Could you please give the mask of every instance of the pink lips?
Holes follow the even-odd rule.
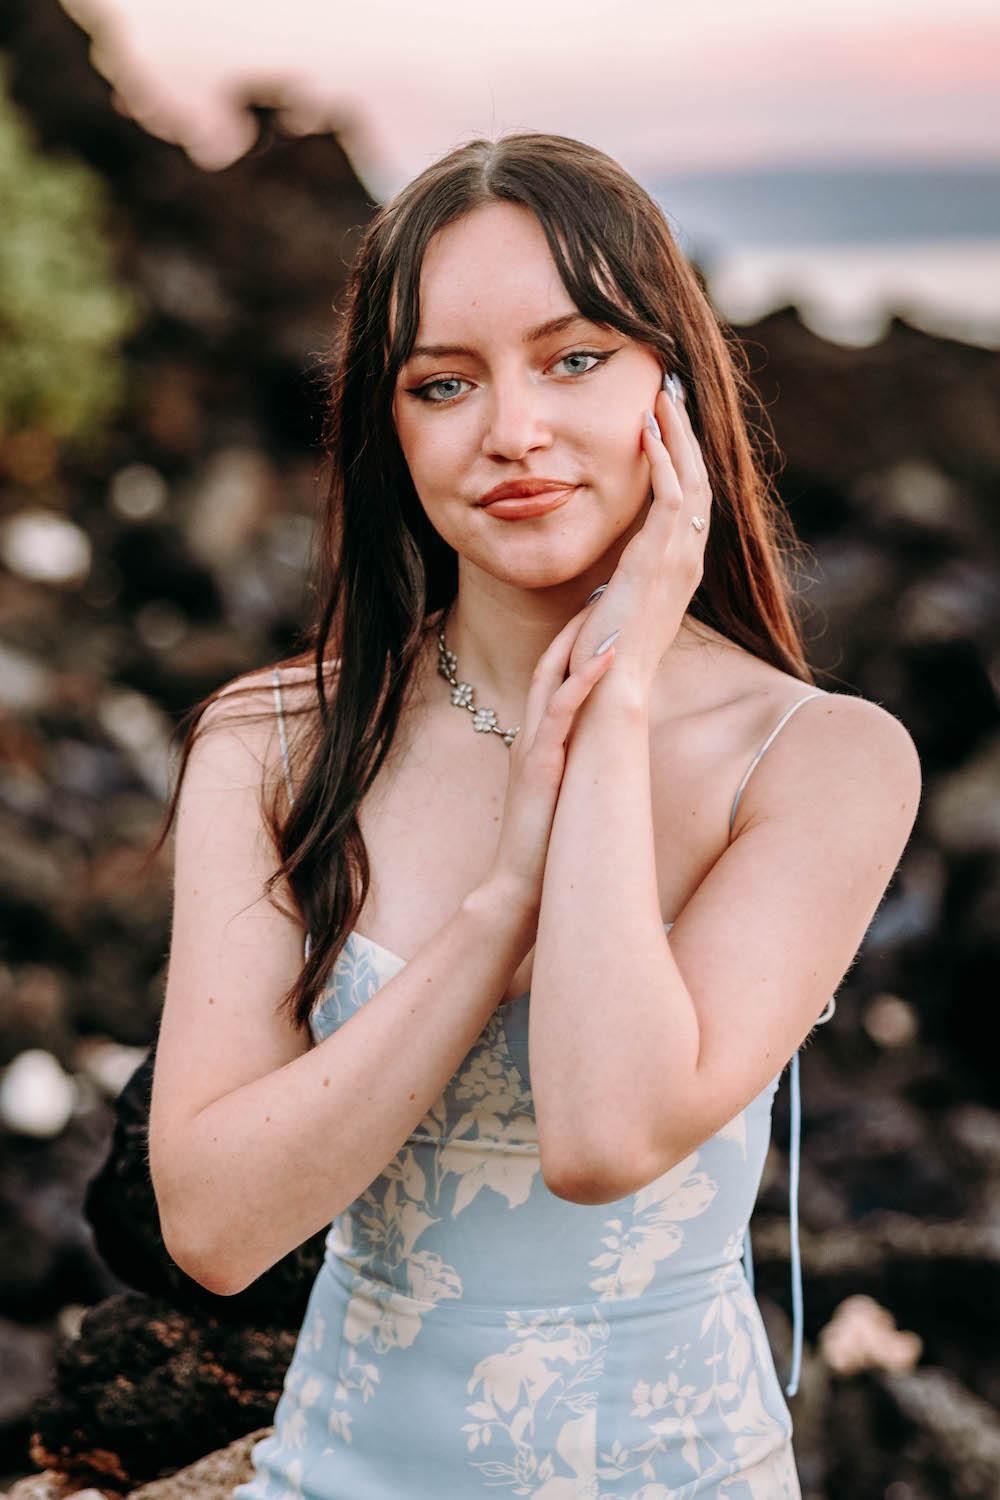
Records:
[[[564,489],[544,491],[534,496],[509,497],[496,500],[482,507],[492,515],[508,520],[519,520],[541,515],[558,508],[567,502],[578,486],[571,486]]]

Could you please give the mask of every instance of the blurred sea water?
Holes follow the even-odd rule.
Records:
[[[1000,163],[953,167],[790,167],[689,174],[659,180],[649,188],[665,211],[682,248],[705,272],[714,302],[723,316],[736,324],[751,321],[778,306],[796,303],[805,322],[819,334],[845,344],[866,344],[877,340],[894,313],[925,329],[989,347],[1000,347]]]

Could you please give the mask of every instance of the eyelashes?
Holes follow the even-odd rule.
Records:
[[[412,389],[409,393],[425,403],[431,405],[443,405],[450,404],[454,397],[442,399],[431,397],[430,392],[441,386],[459,384],[464,383],[457,377],[443,378],[428,383],[424,386]]]
[[[428,394],[439,387],[467,383],[460,377],[442,377],[419,387],[411,389],[408,393],[426,404],[442,406],[452,404],[458,398],[454,395],[440,400]],[[597,363],[585,370],[572,372],[570,378],[578,379],[606,363],[618,350],[601,351],[581,349],[572,351],[561,357],[554,363],[559,364],[571,359],[586,358],[594,359]]]

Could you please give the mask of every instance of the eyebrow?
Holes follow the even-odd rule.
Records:
[[[529,344],[561,331],[575,324],[585,324],[595,326],[579,312],[572,312],[550,320],[527,330],[522,336],[522,343]],[[466,345],[448,344],[415,346],[408,357],[406,364],[419,357],[440,358],[456,356],[476,357],[477,351]]]

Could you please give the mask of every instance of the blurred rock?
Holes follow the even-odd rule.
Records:
[[[76,1049],[76,1066],[97,1085],[108,1100],[114,1102],[122,1095],[132,1077],[145,1059],[143,1049],[121,1046],[108,1040],[90,1037],[81,1039]]]
[[[59,1347],[53,1388],[37,1406],[30,1458],[40,1468],[52,1469],[81,1485],[92,1484],[126,1494],[145,1481],[161,1478],[270,1422],[294,1345],[294,1333],[214,1318],[195,1318],[162,1301],[129,1292],[107,1300],[84,1317],[78,1337]]]
[[[918,1029],[918,1019],[912,1006],[897,996],[880,993],[873,998],[865,1018],[865,1028],[874,1040],[884,1047],[896,1047],[908,1045],[916,1037]]]
[[[943,641],[986,639],[995,635],[1000,621],[1000,592],[995,571],[968,559],[954,559],[936,572],[911,584],[899,599],[897,626],[899,640],[906,645]]]
[[[940,778],[928,797],[925,812],[926,826],[942,846],[954,852],[1000,851],[1000,733],[987,742],[974,757],[948,776]]]
[[[75,582],[85,578],[90,568],[91,546],[89,539],[80,528],[64,517],[37,509],[23,510],[0,525],[0,556],[7,567],[24,578],[38,582],[60,584]]]
[[[108,490],[109,503],[118,516],[127,521],[144,521],[153,518],[164,508],[169,496],[169,489],[162,475],[149,464],[136,462],[126,465],[112,476]]]
[[[30,1048],[42,1048],[59,1056],[62,1062],[68,1057],[72,1046],[67,990],[64,976],[43,964],[28,964],[17,967],[0,964],[0,1065],[5,1066]]]
[[[0,1122],[6,1130],[43,1139],[60,1135],[72,1114],[76,1095],[71,1079],[64,1074],[57,1061],[45,1050],[32,1048],[22,1052],[6,1067],[0,1080]]]
[[[134,691],[120,689],[105,694],[95,706],[96,720],[114,743],[127,754],[136,770],[153,793],[159,797],[166,796],[169,741],[169,726],[163,714],[143,695]]]
[[[223,564],[242,550],[261,527],[276,499],[276,477],[266,455],[245,447],[226,449],[214,455],[196,488],[185,503],[183,527],[194,555],[207,566]]]
[[[818,1343],[820,1351],[831,1369],[841,1375],[849,1375],[868,1368],[896,1371],[910,1371],[922,1354],[922,1341],[916,1334],[897,1330],[893,1316],[870,1297],[854,1296],[846,1299],[837,1309],[832,1319],[820,1332]]]
[[[0,1363],[0,1429],[7,1430],[13,1427],[22,1427],[27,1423],[36,1404],[46,1392],[50,1384],[54,1340],[47,1332],[28,1327],[0,1317],[0,1346],[3,1350],[3,1359]]]
[[[129,1500],[179,1500],[183,1497],[192,1497],[196,1500],[230,1500],[234,1487],[253,1478],[251,1451],[256,1444],[273,1433],[273,1427],[267,1426],[252,1431],[163,1479],[149,1482],[129,1491]],[[100,1500],[110,1494],[117,1495],[121,1492],[90,1488],[79,1491],[71,1482],[69,1490],[58,1475],[44,1473],[23,1479],[7,1491],[7,1500]]]
[[[50,702],[52,691],[52,675],[45,665],[23,652],[19,651],[0,642],[0,706],[3,710],[24,713],[36,713]]]
[[[931,1369],[882,1376],[881,1387],[914,1429],[917,1451],[934,1453],[934,1466],[950,1500],[994,1500],[1000,1490],[1000,1423],[995,1410],[966,1389],[949,1372]]]

